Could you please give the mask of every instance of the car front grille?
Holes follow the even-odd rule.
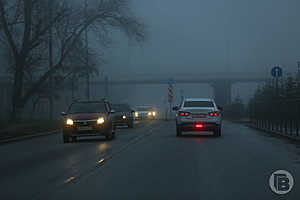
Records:
[[[83,120],[77,120],[79,121],[74,121],[74,124],[77,126],[91,126],[96,125],[96,120],[85,120],[87,121]]]

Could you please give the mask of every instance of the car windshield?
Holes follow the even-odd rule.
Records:
[[[150,107],[137,107],[136,110],[139,111],[150,111],[153,109]]]
[[[131,110],[130,106],[126,104],[115,104],[112,106],[115,111],[118,112],[126,112]]]
[[[212,101],[185,101],[184,103],[184,107],[214,107],[214,105]]]
[[[80,113],[99,113],[106,112],[105,104],[101,102],[82,102],[78,103],[73,103],[70,107],[68,112],[69,114]]]

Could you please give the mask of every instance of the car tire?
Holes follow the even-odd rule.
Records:
[[[116,135],[116,128],[113,128],[112,133],[112,139],[114,139]]]
[[[69,143],[70,142],[69,137],[64,134],[63,135],[63,143]]]
[[[114,132],[118,127],[118,126],[114,124],[113,127]]]
[[[105,137],[106,137],[106,140],[112,140],[114,138],[114,134],[113,125],[108,131]]]
[[[112,131],[114,135],[116,131],[117,130],[117,126],[114,124],[112,124]]]
[[[132,121],[128,123],[128,128],[133,128],[134,126],[134,125],[133,121]]]
[[[73,143],[77,142],[77,137],[76,136],[72,136],[72,141]]]
[[[177,137],[181,137],[182,135],[182,131],[180,127],[180,126],[177,125],[176,128],[176,135]]]
[[[221,135],[221,129],[217,129],[219,130],[214,131],[214,136],[216,137],[220,137]]]

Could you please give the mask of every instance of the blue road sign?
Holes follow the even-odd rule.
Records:
[[[171,85],[175,82],[174,81],[173,78],[169,78],[168,80],[168,84]]]
[[[271,71],[271,75],[274,77],[281,77],[282,75],[282,69],[278,66],[274,66],[276,67],[273,67]]]

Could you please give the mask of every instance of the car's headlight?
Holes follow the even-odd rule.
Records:
[[[153,114],[150,112],[149,111],[148,116],[151,116]]]
[[[72,119],[67,119],[66,122],[66,124],[72,126],[74,123]]]
[[[124,115],[121,117],[124,119],[128,118]]]
[[[138,117],[139,116],[138,112],[135,112],[135,117]]]
[[[152,112],[152,115],[155,116],[156,116],[156,112]]]
[[[103,119],[105,118],[101,117],[97,119],[97,124],[103,124],[105,120]]]

